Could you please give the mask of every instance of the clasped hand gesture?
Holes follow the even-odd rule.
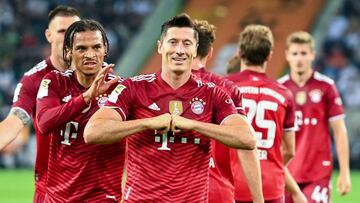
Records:
[[[161,115],[160,115],[149,120],[148,124],[149,122],[148,128],[153,129],[157,131],[157,133],[162,134],[168,131],[172,131],[176,133],[188,131],[193,129],[194,128],[194,124],[196,121],[182,117],[182,116],[166,113]]]

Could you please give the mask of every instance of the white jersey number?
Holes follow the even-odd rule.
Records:
[[[267,148],[271,148],[273,146],[275,137],[276,129],[276,124],[273,120],[269,120],[265,119],[265,110],[276,111],[277,111],[278,107],[278,104],[274,102],[264,100],[257,103],[255,100],[247,99],[243,98],[242,103],[243,107],[247,108],[249,109],[247,115],[248,119],[251,124],[255,117],[255,124],[260,128],[268,129],[267,130],[267,138],[263,139],[264,135],[260,132],[255,132],[257,140],[257,147]]]
[[[328,198],[329,200],[328,193],[328,188],[326,187],[321,188],[321,186],[317,185],[314,189],[312,195],[311,194],[311,199],[318,203],[328,203]]]
[[[65,130],[61,129],[60,134],[60,135],[64,137],[64,140],[60,143],[66,145],[71,145],[70,140],[70,138],[74,139],[78,137],[77,136],[78,126],[79,124],[80,123],[71,121],[66,124]],[[72,131],[71,133],[72,129],[74,129],[73,132]]]

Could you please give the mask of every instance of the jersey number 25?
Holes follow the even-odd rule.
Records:
[[[250,123],[254,123],[252,122],[255,121],[255,124],[260,128],[268,129],[267,130],[267,138],[262,138],[264,137],[262,133],[260,132],[255,132],[257,140],[257,147],[266,148],[270,148],[273,146],[275,137],[276,129],[276,124],[273,120],[269,120],[265,119],[265,111],[268,110],[273,111],[277,111],[278,107],[278,104],[274,102],[264,100],[257,103],[255,100],[247,99],[243,98],[242,103],[243,107],[247,108],[248,109],[247,116]]]

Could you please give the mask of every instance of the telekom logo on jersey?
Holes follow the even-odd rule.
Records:
[[[317,125],[318,121],[316,118],[310,118],[308,117],[304,118],[303,115],[302,111],[296,111],[295,114],[296,119],[296,123],[298,127],[302,125]],[[299,129],[300,128],[297,128],[297,132]]]
[[[168,145],[168,143],[172,143],[179,142],[182,144],[189,144],[193,143],[194,144],[199,145],[201,140],[200,138],[196,138],[180,137],[175,137],[175,133],[171,131],[167,132],[169,133],[164,133],[161,135],[157,134],[157,132],[155,129],[155,142],[160,143],[161,141],[161,145],[162,146],[158,147],[158,150],[171,150],[171,149]]]

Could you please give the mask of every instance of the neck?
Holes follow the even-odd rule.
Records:
[[[191,71],[190,71],[179,73],[170,72],[162,71],[161,74],[162,79],[170,86],[174,89],[177,89],[183,85],[188,81],[191,76]]]
[[[192,69],[195,70],[199,70],[201,68],[206,67],[207,59],[207,57],[205,57],[201,59],[198,57],[197,57],[193,59],[192,64]]]
[[[75,71],[76,77],[80,85],[86,88],[89,88],[95,79],[97,74],[91,75],[92,76],[85,75],[82,73],[78,71]]]
[[[304,86],[306,82],[310,79],[313,72],[313,71],[310,67],[309,71],[299,72],[291,71],[290,69],[290,75],[293,81],[299,86]]]
[[[241,67],[241,71],[245,70],[249,70],[260,73],[265,73],[266,69],[266,65],[264,64],[262,66],[248,65],[250,66],[246,65],[243,65],[245,66]],[[245,64],[246,63],[241,62],[241,64]]]
[[[50,60],[56,70],[57,69],[59,71],[63,72],[68,69],[66,66],[65,62],[61,59],[61,60],[57,58],[53,53],[50,57]]]

